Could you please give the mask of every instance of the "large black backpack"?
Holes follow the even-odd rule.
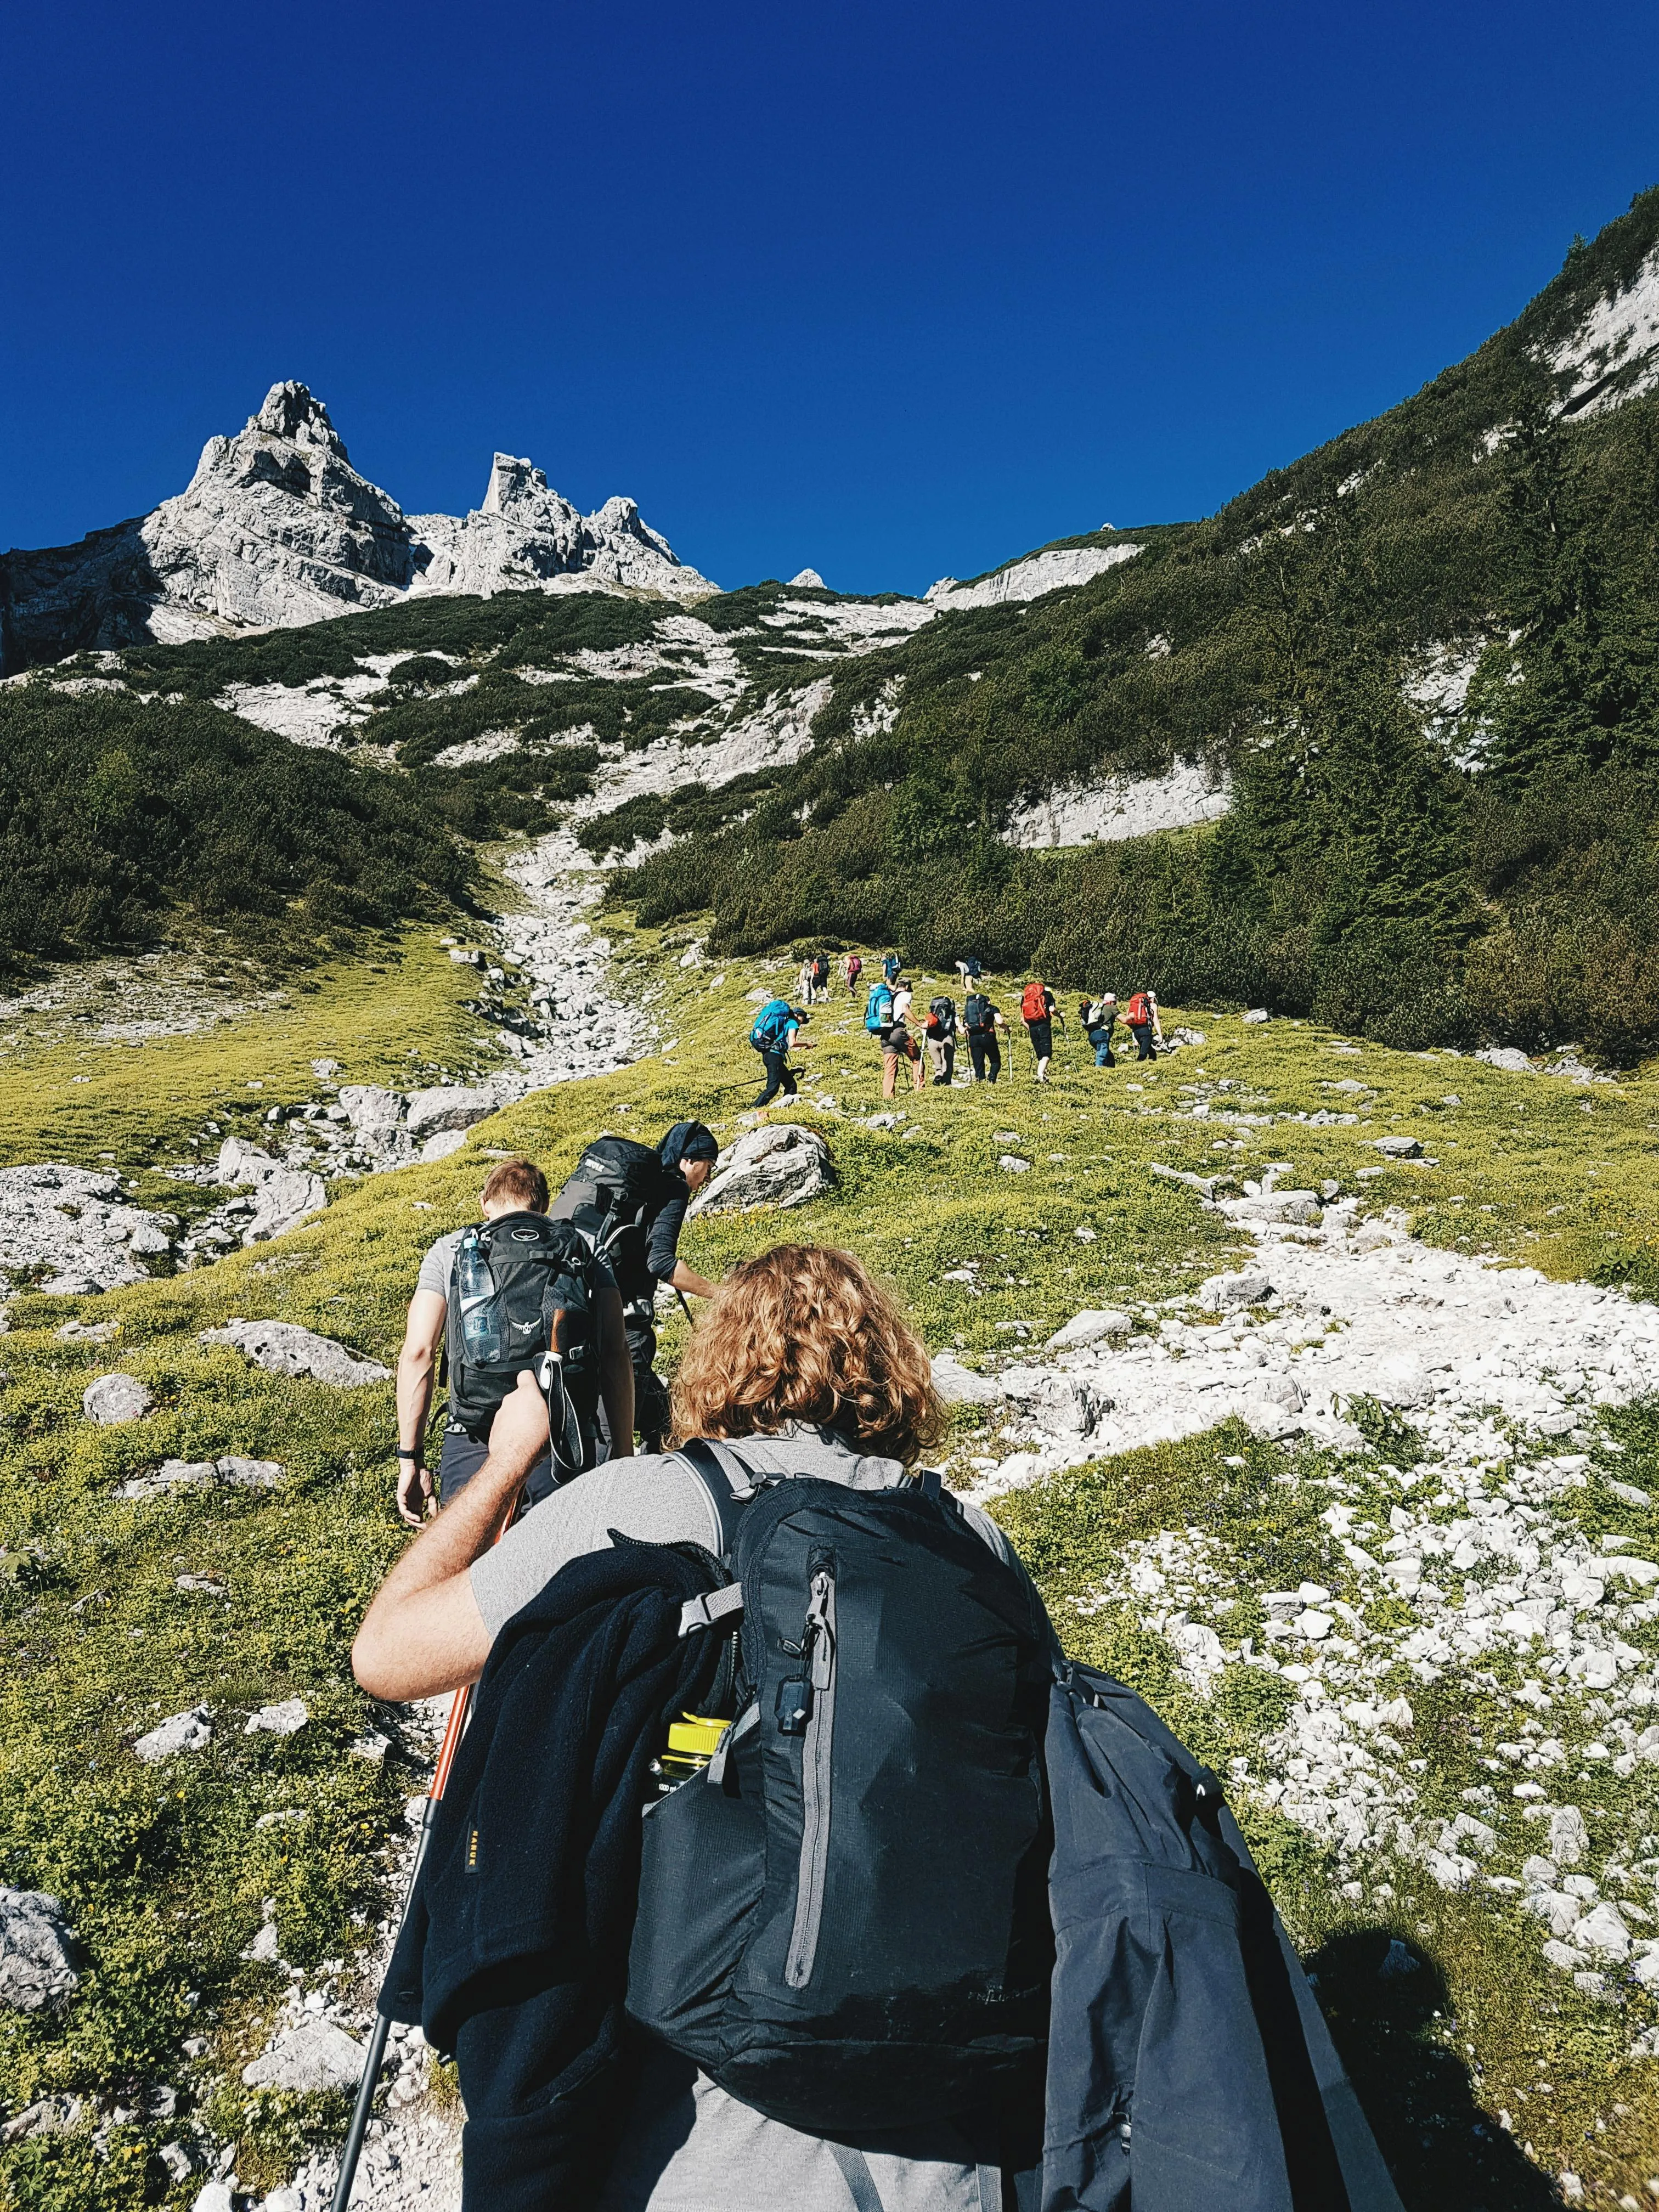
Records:
[[[550,1208],[550,1218],[575,1226],[595,1255],[609,1261],[621,1278],[641,1273],[650,1224],[662,1201],[667,1174],[656,1149],[633,1139],[606,1134],[587,1146]]]
[[[797,2129],[857,2141],[872,2130],[933,2126],[953,2115],[982,2125],[1041,2112],[1053,1950],[1046,1887],[1051,1836],[1041,1758],[1051,1668],[1049,1629],[1031,1584],[992,1552],[934,1477],[872,1492],[815,1478],[753,1478],[730,1453],[693,1443],[682,1451],[720,1514],[732,1585],[687,1607],[688,1626],[722,1632],[740,1615],[731,1723],[710,1765],[648,1808],[627,2004],[637,2021],[744,2102]]]
[[[978,992],[969,994],[965,1001],[963,1012],[965,1025],[969,1033],[977,1035],[989,1032],[994,1027],[992,1004],[988,996]]]
[[[594,1300],[592,1251],[574,1226],[532,1212],[516,1212],[466,1230],[455,1255],[448,1284],[446,1351],[450,1418],[471,1435],[483,1435],[523,1370],[536,1371],[548,1395],[555,1454],[563,1472],[574,1473],[591,1463],[599,1389],[599,1317]]]

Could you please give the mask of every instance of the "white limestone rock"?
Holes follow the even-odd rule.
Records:
[[[1094,781],[1064,782],[1013,807],[1005,833],[1006,841],[1020,848],[1047,848],[1123,841],[1216,820],[1227,811],[1231,792],[1224,774],[1204,763],[1177,761],[1158,775],[1106,775]]]
[[[285,1738],[295,1735],[307,1726],[310,1717],[309,1710],[303,1699],[296,1697],[265,1706],[253,1713],[245,1723],[243,1733],[249,1735],[268,1732]]]
[[[212,1710],[204,1705],[167,1717],[133,1744],[134,1755],[143,1764],[156,1764],[172,1757],[202,1751],[210,1744],[214,1731]]]
[[[405,1123],[411,1140],[420,1145],[437,1133],[464,1132],[499,1109],[503,1101],[494,1090],[439,1085],[411,1094],[407,1100]]]
[[[153,1474],[133,1478],[122,1486],[115,1495],[126,1501],[143,1502],[180,1488],[202,1489],[221,1486],[253,1488],[276,1487],[284,1479],[284,1469],[279,1462],[226,1455],[215,1461],[189,1462],[172,1457],[162,1462]]]
[[[933,1387],[946,1404],[991,1405],[1001,1401],[1007,1395],[998,1379],[971,1370],[949,1353],[936,1355],[931,1363]]]
[[[59,1899],[47,1893],[0,1887],[0,2004],[27,2013],[61,2007],[78,1985],[75,1945]]]
[[[243,2068],[241,2079],[246,2087],[300,2093],[336,2091],[356,2088],[367,2054],[365,2047],[332,2021],[309,2019],[283,2029],[267,2051]]]
[[[276,1376],[308,1376],[337,1388],[356,1388],[390,1378],[391,1370],[376,1361],[358,1358],[342,1345],[294,1323],[274,1321],[234,1321],[222,1328],[202,1332],[197,1340],[205,1345],[227,1346],[241,1352],[250,1363]]]
[[[1255,1271],[1244,1270],[1209,1278],[1200,1286],[1197,1304],[1206,1310],[1218,1313],[1265,1304],[1273,1295],[1273,1285],[1266,1274]]]
[[[1029,601],[1056,589],[1078,586],[1135,556],[1141,549],[1138,544],[1119,544],[1106,547],[1078,547],[1051,550],[1033,554],[972,583],[963,584],[952,577],[940,578],[924,595],[926,601],[945,612]]]
[[[82,1391],[82,1408],[85,1418],[99,1425],[121,1425],[143,1418],[154,1407],[154,1397],[145,1384],[131,1374],[117,1371],[96,1378]]]
[[[757,1206],[790,1208],[807,1202],[830,1188],[834,1176],[828,1144],[820,1134],[799,1125],[781,1123],[753,1129],[719,1156],[714,1174],[688,1209],[692,1212],[738,1211]]]
[[[1126,1338],[1133,1332],[1133,1322],[1130,1315],[1114,1310],[1089,1310],[1076,1315],[1049,1338],[1047,1347],[1052,1351],[1071,1350],[1106,1340]]]
[[[422,1146],[418,1157],[422,1164],[429,1164],[442,1160],[465,1146],[468,1140],[468,1132],[463,1128],[439,1131]]]
[[[1414,1137],[1401,1133],[1388,1135],[1370,1140],[1370,1146],[1386,1158],[1399,1160],[1419,1158],[1423,1155],[1421,1143]]]
[[[10,1291],[10,1278],[45,1268],[51,1271],[37,1285],[48,1295],[86,1295],[147,1279],[143,1257],[166,1252],[177,1219],[125,1204],[120,1178],[114,1173],[50,1162],[0,1170],[0,1297]]]

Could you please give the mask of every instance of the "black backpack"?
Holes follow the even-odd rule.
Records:
[[[570,1224],[580,1232],[593,1253],[610,1261],[620,1277],[642,1271],[649,1228],[662,1203],[668,1176],[656,1149],[633,1139],[607,1134],[588,1146],[550,1208],[550,1218]]]
[[[446,1361],[450,1418],[471,1435],[483,1435],[522,1370],[534,1370],[548,1397],[555,1456],[563,1474],[577,1473],[591,1463],[599,1392],[599,1322],[592,1279],[594,1255],[574,1226],[532,1212],[516,1212],[465,1231],[452,1266],[447,1293]]]
[[[790,2126],[830,2136],[1041,2109],[1053,1948],[1046,1892],[1051,1834],[1042,1762],[1052,1636],[1035,1591],[976,1533],[935,1476],[872,1492],[815,1478],[756,1478],[707,1443],[682,1449],[720,1514],[731,1584],[688,1605],[683,1628],[726,1632],[741,1613],[730,1723],[709,1765],[647,1808],[627,2006],[635,2018],[738,2098]]]
[[[946,1039],[954,1035],[956,1027],[956,1012],[954,1002],[948,997],[938,996],[930,1002],[929,1011],[937,1024],[939,1036]]]
[[[964,1002],[963,1013],[966,1028],[970,1033],[981,1034],[992,1029],[994,1025],[992,1006],[988,997],[982,994],[975,993],[969,995]]]

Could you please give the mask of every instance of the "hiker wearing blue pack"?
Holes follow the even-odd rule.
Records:
[[[752,1103],[756,1109],[766,1108],[781,1090],[787,1097],[797,1095],[798,1085],[787,1060],[790,1049],[798,1043],[797,1032],[811,1018],[809,1013],[782,999],[775,999],[763,1006],[754,1022],[748,1042],[761,1054],[767,1079],[761,1094]],[[809,1041],[799,1041],[799,1049],[811,1048]]]
[[[896,952],[890,951],[884,957],[883,966],[884,977],[890,986],[896,986],[902,971],[902,962]]]
[[[977,987],[968,994],[963,1005],[963,1024],[968,1043],[973,1081],[996,1084],[1001,1070],[1001,1052],[996,1032],[1007,1025],[988,994]]]
[[[483,1679],[379,2007],[456,2057],[467,2117],[462,2151],[465,2212],[570,2203],[616,2212],[1007,2212],[1039,2204],[1088,2212],[1401,2212],[1399,2199],[1216,1777],[1123,1685],[1062,1657],[1030,1580],[995,1525],[910,1466],[941,1420],[925,1349],[848,1254],[781,1246],[735,1268],[689,1348],[675,1385],[676,1454],[592,1471],[489,1542],[542,1431],[535,1397],[520,1393],[473,1492],[417,1540],[376,1596],[352,1650],[356,1679],[372,1696],[402,1702]]]
[[[1090,1046],[1094,1049],[1096,1066],[1111,1067],[1116,1065],[1112,1048],[1113,1032],[1120,1014],[1115,994],[1108,992],[1098,1000],[1083,1003],[1082,1024]]]
[[[948,1086],[953,1082],[957,1028],[955,1000],[941,994],[931,1000],[924,1023],[924,1033],[932,1065],[933,1082]]]
[[[557,1350],[562,1411],[559,1460],[544,1450],[526,1478],[532,1498],[591,1462],[596,1448],[596,1413],[602,1401],[613,1455],[633,1450],[634,1389],[621,1297],[609,1264],[548,1220],[549,1191],[545,1176],[531,1161],[515,1158],[497,1162],[486,1178],[480,1196],[481,1223],[441,1236],[422,1257],[397,1365],[398,1510],[404,1521],[417,1527],[434,1502],[434,1476],[426,1465],[425,1437],[441,1356],[449,1396],[435,1485],[443,1504],[448,1504],[484,1463],[496,1412],[519,1374]]]

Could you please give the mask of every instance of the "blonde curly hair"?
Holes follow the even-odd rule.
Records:
[[[945,1410],[933,1384],[929,1356],[895,1301],[876,1284],[850,1252],[785,1243],[739,1264],[726,1277],[708,1312],[695,1328],[672,1389],[673,1441],[773,1434],[793,1422],[826,1428],[870,1454],[910,1463],[944,1431]]]

